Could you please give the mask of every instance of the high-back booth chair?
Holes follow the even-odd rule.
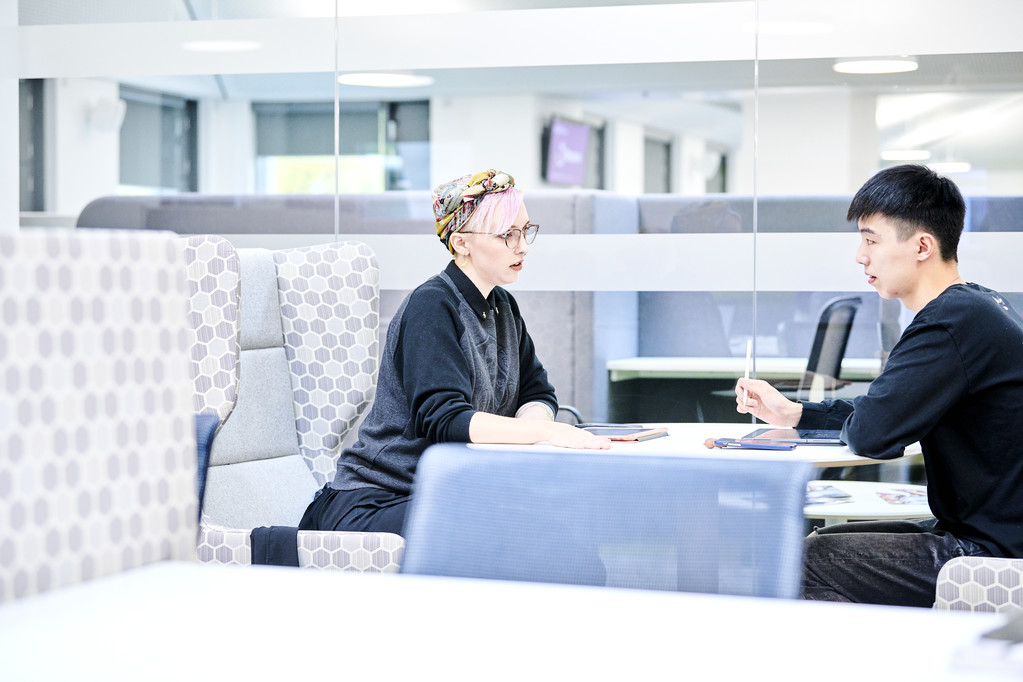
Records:
[[[226,240],[211,235],[187,238],[196,412],[217,415],[223,422],[212,444],[198,554],[201,561],[249,564],[252,560],[250,534],[255,527],[295,527],[314,495],[334,474],[342,440],[373,402],[378,361],[378,270],[373,252],[361,242],[345,242],[290,250],[236,249]],[[302,531],[298,535],[298,561],[302,567],[396,572],[404,542],[395,534]]]
[[[1013,559],[993,557],[957,557],[945,564],[940,571],[937,579],[935,608],[945,610],[1018,613],[1023,607],[1023,559]]]
[[[800,462],[695,459],[572,452],[545,453],[504,446],[490,449],[444,443],[428,448],[418,466],[404,534],[408,543],[401,569],[404,573],[791,598],[798,596],[804,532],[802,512],[811,465]]]
[[[0,602],[71,585],[162,560],[193,560],[196,555],[196,446],[188,363],[189,337],[186,321],[187,288],[179,238],[168,233],[47,230],[0,236],[0,362],[2,383],[0,402]]]

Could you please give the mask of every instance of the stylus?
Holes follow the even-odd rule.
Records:
[[[748,380],[750,373],[752,343],[752,339],[748,339],[747,343],[745,365],[745,371],[744,378]],[[748,393],[747,395],[747,390],[744,386],[743,391],[743,406],[747,405]]]

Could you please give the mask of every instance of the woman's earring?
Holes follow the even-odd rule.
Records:
[[[463,259],[462,263],[459,263],[460,267],[464,268],[467,266],[468,262],[468,253],[464,254],[461,255],[463,255]]]

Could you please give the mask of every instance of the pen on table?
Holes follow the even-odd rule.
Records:
[[[748,339],[747,342],[745,366],[745,371],[744,378],[749,380],[751,359],[752,343],[752,339]],[[743,406],[747,405],[747,390],[744,386],[743,391]]]

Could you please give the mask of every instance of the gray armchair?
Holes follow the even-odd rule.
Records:
[[[252,561],[250,534],[255,527],[296,526],[315,492],[333,477],[343,439],[371,404],[375,389],[378,355],[378,272],[372,252],[363,243],[349,242],[286,250],[245,249],[237,252],[228,241],[210,235],[187,239],[192,302],[193,352],[196,412],[220,415],[223,422],[212,445],[198,552],[201,561],[248,564]],[[302,567],[397,572],[404,541],[395,534],[301,531],[298,535],[298,559]]]

